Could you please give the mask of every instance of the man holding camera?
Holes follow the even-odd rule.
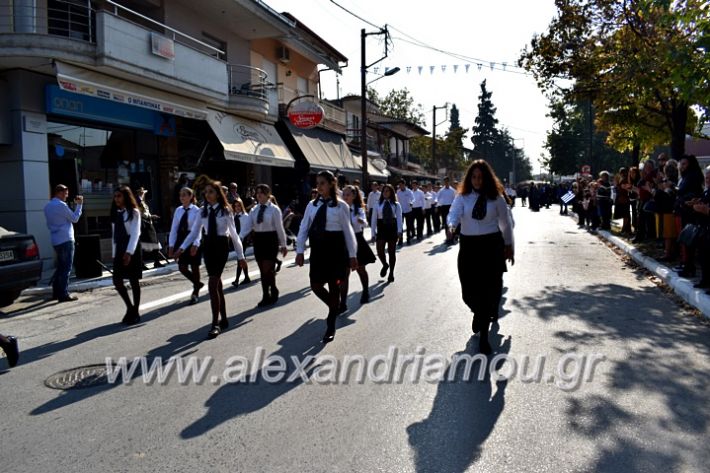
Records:
[[[66,203],[69,193],[68,187],[59,183],[54,189],[54,196],[44,209],[47,225],[50,231],[52,244],[55,250],[57,258],[55,272],[53,278],[53,298],[60,302],[76,301],[77,297],[69,295],[68,284],[74,256],[74,233],[73,224],[78,222],[82,212],[83,202],[83,196],[76,196],[74,200],[76,207],[73,212]]]

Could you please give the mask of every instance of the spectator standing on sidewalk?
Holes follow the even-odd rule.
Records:
[[[685,155],[679,160],[678,167],[679,179],[677,188],[676,201],[674,207],[675,225],[678,235],[686,225],[695,223],[695,214],[686,203],[701,197],[703,190],[703,173],[695,155]],[[680,274],[686,277],[695,275],[695,245],[686,246],[680,243],[682,269]]]
[[[609,173],[606,171],[600,171],[597,190],[597,206],[601,224],[601,230],[611,230],[612,206],[611,186]]]
[[[53,278],[53,299],[63,302],[77,300],[76,296],[71,296],[68,291],[68,283],[73,261],[75,245],[73,224],[78,222],[81,216],[83,205],[83,196],[76,196],[74,200],[75,210],[71,210],[66,203],[69,193],[68,187],[59,183],[54,189],[54,197],[45,205],[44,210],[47,226],[50,231],[51,241],[56,253],[56,266]]]
[[[647,239],[654,239],[656,234],[655,229],[655,213],[653,207],[650,203],[653,197],[652,193],[656,186],[655,181],[658,173],[655,168],[655,162],[651,159],[647,159],[643,164],[641,171],[641,177],[637,185],[639,197],[638,204],[638,226],[636,235],[632,242],[637,243],[643,242]]]
[[[693,287],[706,289],[710,288],[710,165],[704,171],[705,190],[699,199],[691,199],[688,203],[692,208],[695,213],[696,223],[701,225],[703,232],[697,245],[699,249],[699,253],[701,270],[701,280]],[[710,295],[710,290],[706,292]]]
[[[640,172],[638,167],[634,166],[629,169],[627,183],[626,181],[628,192],[631,221],[631,225],[634,235],[638,230],[639,223],[638,218],[639,214],[638,205],[639,198],[637,185],[640,179]]]
[[[666,163],[663,174],[658,173],[664,177],[657,182],[657,186],[652,192],[656,213],[656,233],[658,237],[663,238],[664,242],[664,256],[659,260],[664,261],[669,261],[675,258],[676,250],[676,241],[678,234],[674,220],[673,210],[677,192],[676,188],[678,177],[677,161],[671,160]]]
[[[615,178],[616,197],[614,203],[614,219],[622,219],[622,233],[628,236],[631,232],[630,203],[629,191],[631,187],[629,183],[628,169],[622,166]]]

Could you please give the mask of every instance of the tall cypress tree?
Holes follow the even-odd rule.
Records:
[[[480,157],[488,161],[495,169],[495,156],[499,150],[500,138],[500,132],[497,127],[498,121],[495,116],[496,108],[493,104],[492,99],[492,92],[488,91],[486,87],[486,79],[480,85],[481,92],[479,96],[478,111],[478,115],[475,119],[475,124],[472,129],[473,135],[471,138],[474,148],[474,152]]]
[[[456,130],[461,128],[459,116],[459,111],[456,105],[457,104],[453,104],[450,113],[449,119],[450,125],[449,132]]]

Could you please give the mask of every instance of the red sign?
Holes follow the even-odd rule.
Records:
[[[324,117],[324,109],[317,103],[309,101],[303,101],[291,106],[288,112],[288,118],[293,125],[299,128],[307,129],[316,127],[317,125],[321,123]]]
[[[581,168],[581,173],[584,175],[591,175],[591,166],[589,165],[583,165]]]

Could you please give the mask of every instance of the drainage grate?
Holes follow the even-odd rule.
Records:
[[[108,383],[107,376],[107,369],[106,364],[96,364],[65,370],[52,375],[45,380],[45,385],[50,388],[62,390],[66,390],[86,388]]]

